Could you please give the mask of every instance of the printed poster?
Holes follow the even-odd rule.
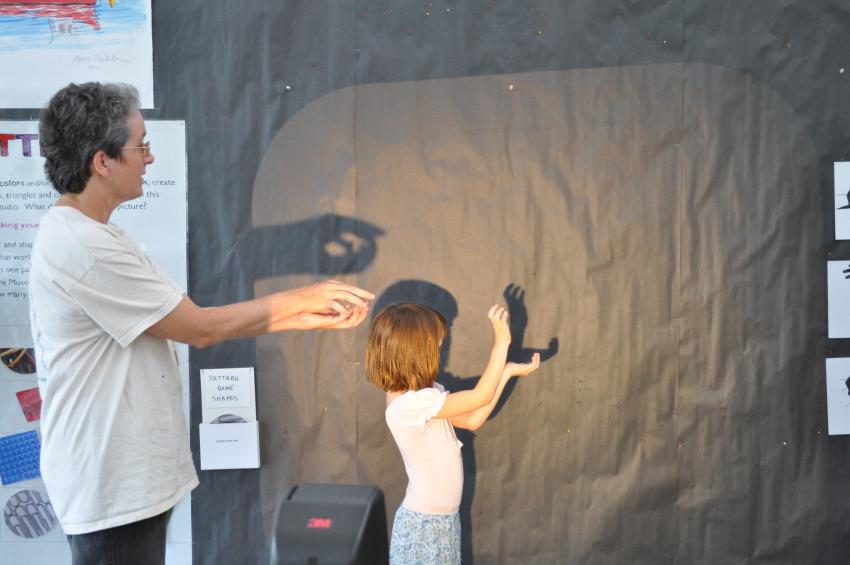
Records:
[[[28,439],[39,430],[37,384],[35,372],[37,360],[32,356],[28,309],[28,277],[31,246],[41,217],[53,204],[58,196],[45,177],[35,121],[0,121],[0,347],[0,437],[5,437],[9,448],[19,451],[31,445],[16,438]],[[187,280],[187,199],[185,128],[184,122],[147,120],[146,127],[155,162],[147,167],[141,198],[123,204],[112,214],[111,221],[125,229],[156,262],[176,281],[185,287]],[[5,519],[0,522],[0,563],[46,562],[60,564],[71,562],[66,541],[52,511],[41,478],[33,478],[16,462],[21,460],[19,454],[0,462],[11,483],[0,486],[0,503],[4,508]],[[190,499],[187,495],[175,508],[169,523],[167,541],[167,564],[191,563],[191,524]],[[176,348],[183,383],[185,416],[189,415],[188,348],[179,344]]]

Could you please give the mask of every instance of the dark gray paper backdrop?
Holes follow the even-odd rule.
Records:
[[[154,58],[157,110],[147,116],[187,121],[190,193],[190,291],[198,304],[220,304],[332,276],[381,292],[404,279],[414,295],[457,308],[445,378],[451,382],[479,375],[490,339],[483,314],[511,283],[525,288],[525,348],[557,347],[536,375],[517,384],[496,417],[465,443],[468,487],[463,510],[465,563],[698,564],[844,564],[850,559],[847,438],[827,438],[823,355],[846,348],[844,341],[826,341],[825,258],[850,258],[850,248],[832,242],[832,161],[850,159],[850,7],[844,0],[509,2],[236,2],[154,1]],[[382,423],[382,396],[364,382],[361,364],[365,330],[298,334],[239,341],[192,353],[192,374],[205,367],[256,365],[264,466],[258,471],[203,472],[192,503],[195,563],[263,563],[274,509],[288,487],[299,482],[368,482],[383,487],[392,513],[404,492],[402,463]],[[4,118],[30,117],[31,111],[4,111]],[[201,417],[195,394],[192,423]]]
[[[817,365],[805,361],[815,310],[799,297],[816,295],[821,219],[818,191],[800,190],[818,174],[814,148],[799,119],[773,91],[738,72],[690,62],[364,85],[340,90],[309,104],[285,125],[266,151],[253,188],[252,223],[260,231],[321,214],[352,216],[380,231],[369,265],[351,264],[357,283],[380,291],[404,279],[423,279],[453,296],[457,306],[446,372],[456,377],[479,374],[491,339],[484,312],[510,282],[523,287],[528,318],[524,342],[544,347],[553,335],[562,345],[536,375],[519,383],[501,413],[474,436],[463,436],[477,473],[466,480],[475,493],[465,520],[475,561],[560,563],[699,562],[706,543],[709,555],[749,556],[760,543],[782,543],[777,523],[760,523],[760,512],[776,505],[801,516],[813,511],[811,493],[795,488],[788,475],[826,439],[811,428],[809,442],[797,427],[822,409],[823,399],[813,394],[792,398],[789,379],[818,380]],[[401,502],[406,477],[383,419],[383,396],[365,384],[359,363],[364,333],[285,334],[256,341],[261,414],[281,415],[268,421],[259,497],[267,525],[286,485],[305,480],[372,482],[385,489],[390,508]],[[306,282],[304,275],[269,277],[254,281],[257,296]],[[792,531],[815,541],[819,527],[814,521]],[[789,549],[793,562],[806,558],[810,548]],[[367,247],[355,229],[350,236],[352,250]],[[283,248],[277,254],[298,258],[305,247]]]

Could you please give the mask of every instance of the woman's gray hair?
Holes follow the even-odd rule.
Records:
[[[131,85],[90,82],[78,85],[72,83],[56,93],[40,114],[39,145],[46,160],[45,171],[54,188],[61,194],[82,192],[91,176],[90,165],[96,152],[102,150],[110,157],[122,160],[121,149],[129,139],[129,119],[134,112],[138,111],[140,104],[137,90]]]

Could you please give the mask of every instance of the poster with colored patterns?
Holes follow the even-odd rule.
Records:
[[[4,519],[0,521],[0,563],[71,563],[67,543],[52,511],[44,484],[39,477],[25,472],[19,452],[34,444],[33,435],[40,432],[39,424],[40,399],[37,393],[36,359],[32,352],[28,310],[28,279],[30,250],[42,215],[52,206],[58,196],[46,179],[38,139],[38,124],[34,121],[0,121],[0,363],[0,438],[7,438],[9,461],[0,461],[0,468],[8,469],[0,487],[0,503],[3,507]],[[109,220],[125,229],[151,258],[184,288],[187,283],[187,198],[185,124],[181,121],[147,121],[146,131],[156,161],[147,168],[141,198],[121,204]],[[176,506],[169,524],[167,558],[168,564],[191,563],[191,517],[189,496]],[[176,349],[183,385],[184,413],[189,420],[188,347],[178,344]]]

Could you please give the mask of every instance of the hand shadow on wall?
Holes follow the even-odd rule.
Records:
[[[376,225],[355,218],[333,214],[319,216],[281,225],[256,227],[246,233],[237,243],[235,257],[231,256],[230,260],[246,258],[252,259],[250,265],[242,271],[250,273],[254,281],[264,278],[301,274],[339,275],[362,272],[374,260],[377,250],[377,238],[385,233]]]
[[[424,280],[403,280],[388,287],[377,300],[372,315],[389,305],[402,302],[408,302],[428,305],[442,314],[449,329],[441,347],[439,382],[450,392],[473,389],[481,376],[461,378],[446,371],[450,353],[453,323],[458,314],[457,302],[451,293],[444,288]],[[508,361],[528,362],[535,352],[540,354],[541,362],[545,362],[558,352],[559,343],[556,337],[551,338],[546,349],[525,348],[524,335],[528,322],[528,313],[525,304],[525,292],[519,285],[509,284],[502,293],[510,315],[510,326],[512,338],[508,353]],[[464,484],[460,508],[462,562],[468,565],[473,564],[474,558],[472,543],[472,504],[475,493],[476,463],[474,445],[476,434],[468,430],[456,429],[456,435],[463,445],[461,450],[464,476]],[[512,378],[505,387],[501,396],[488,421],[497,415],[516,386],[517,378]]]

